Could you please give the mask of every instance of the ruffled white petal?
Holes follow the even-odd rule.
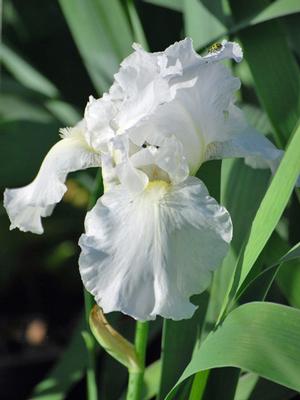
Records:
[[[117,110],[115,105],[108,97],[97,99],[93,98],[91,95],[85,109],[86,133],[87,140],[90,146],[98,150],[103,152],[107,151],[107,144],[115,135],[114,131],[111,125],[111,122],[116,114]]]
[[[136,168],[140,168],[147,171],[147,174],[151,180],[164,179],[175,184],[181,183],[183,181],[189,176],[189,169],[188,164],[183,154],[183,145],[177,140],[175,136],[171,137],[164,137],[162,136],[155,141],[155,145],[148,145],[144,148],[131,156],[130,159],[131,164]]]
[[[158,55],[146,52],[138,45],[134,45],[134,52],[122,62],[120,70],[115,76],[115,80],[125,95],[123,102],[119,104],[119,109],[114,121],[117,131],[122,132],[134,125],[139,121],[153,112],[158,105],[170,100],[174,93],[170,89],[169,80],[171,79],[167,75],[165,66],[161,66]],[[181,67],[179,66],[173,72],[175,75],[181,73]]]
[[[245,130],[231,139],[223,142],[219,142],[217,141],[210,144],[207,148],[205,156],[205,160],[228,158],[245,158],[245,163],[253,168],[270,168],[273,174],[275,172],[279,164],[284,153],[283,151],[278,149],[263,135],[253,129],[252,127],[248,126]]]
[[[227,251],[232,234],[232,226],[228,212],[211,198],[202,182],[195,178],[190,177],[183,183],[174,186],[161,181],[151,182],[144,192],[136,195],[120,186],[112,189],[99,199],[96,205],[87,215],[85,224],[86,232],[79,241],[82,251],[79,262],[81,275],[85,286],[95,297],[96,302],[103,308],[104,312],[120,311],[140,320],[154,319],[158,315],[177,320],[191,317],[196,308],[189,300],[191,295],[199,293],[206,289],[210,282],[212,271],[217,268]]]
[[[184,156],[188,162],[191,174],[195,174],[203,161],[206,148],[210,142],[227,140],[232,136],[244,129],[245,121],[241,111],[234,104],[234,92],[240,88],[240,80],[233,77],[223,65],[215,63],[211,64],[204,63],[198,66],[197,81],[192,87],[178,90],[173,100],[157,108],[155,112],[144,121],[129,130],[128,134],[131,140],[138,145],[145,141],[156,145],[158,136],[163,137],[175,136],[182,144]]]
[[[134,52],[123,61],[119,71],[115,76],[115,81],[110,91],[98,100],[91,98],[86,108],[85,117],[92,145],[104,152],[109,152],[106,146],[116,136],[128,134],[130,139],[137,147],[146,141],[153,145],[166,138],[176,137],[183,147],[183,155],[187,162],[191,174],[195,174],[203,161],[207,145],[212,142],[228,140],[230,136],[239,131],[244,123],[238,108],[234,106],[234,92],[240,87],[240,83],[219,61],[228,58],[240,61],[243,54],[238,44],[224,41],[217,47],[217,51],[209,52],[204,58],[194,51],[191,39],[187,38],[171,46],[162,52],[148,53],[139,45],[133,44]],[[147,183],[145,176],[133,170],[128,160],[134,153],[130,153],[125,161],[119,162],[114,159],[117,165],[116,172],[122,182],[133,182],[132,187],[141,190]],[[171,162],[165,162],[167,158],[159,158],[168,170]],[[182,167],[180,180],[185,175]],[[173,181],[180,182],[176,172],[176,177]],[[142,152],[146,156],[148,152]]]
[[[64,183],[68,173],[74,171],[91,167],[100,166],[100,157],[87,143],[83,133],[79,126],[68,130],[63,130],[62,135],[64,138],[54,145],[47,154],[42,164],[38,174],[32,183],[24,187],[15,189],[6,189],[4,193],[4,207],[5,207],[11,222],[10,229],[18,228],[24,232],[29,231],[39,234],[43,233],[41,218],[51,215],[55,204],[60,201],[67,189]]]
[[[130,150],[130,144],[127,135],[119,135],[110,141],[109,146],[110,154],[114,161],[114,168],[116,176],[121,184],[127,187],[129,191],[136,192],[141,192],[145,188],[149,181],[148,176],[144,172],[137,169],[133,166],[129,158]],[[104,182],[105,186],[107,184]]]
[[[241,48],[238,43],[234,42],[230,42],[226,40],[223,40],[220,45],[221,45],[219,50],[215,51],[210,51],[207,55],[202,58],[206,60],[206,61],[213,62],[217,62],[226,59],[232,59],[237,62],[240,62],[243,58],[243,52]]]
[[[168,56],[169,64],[173,64],[179,61],[183,67],[184,73],[193,68],[197,68],[200,64],[204,64],[217,62],[226,59],[234,59],[237,63],[241,61],[243,57],[243,53],[241,48],[238,43],[224,40],[220,44],[218,50],[212,51],[205,56],[201,56],[196,53],[193,47],[193,42],[191,38],[187,38],[179,42],[176,42],[165,50],[165,54]]]
[[[113,132],[117,134],[123,133],[131,127],[136,125],[140,121],[152,114],[159,105],[170,101],[174,98],[176,91],[183,87],[187,87],[191,86],[195,83],[195,79],[184,78],[181,64],[179,60],[175,61],[174,65],[168,65],[168,57],[164,52],[150,53],[146,52],[140,45],[133,44],[134,52],[125,59],[121,64],[119,72],[114,76],[115,80],[108,94],[105,94],[102,99],[95,100],[91,99],[86,109],[85,118],[87,122],[88,129],[92,132],[92,136],[107,137]],[[174,77],[182,77],[178,80],[174,82]]]

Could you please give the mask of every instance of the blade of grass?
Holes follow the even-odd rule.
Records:
[[[195,0],[183,0],[183,11],[185,30],[185,36],[190,36],[193,40],[194,48],[201,48],[214,40],[214,38],[224,34],[227,30],[225,23],[226,17],[221,2],[217,1],[209,3]]]
[[[127,0],[126,5],[127,3],[127,8],[130,19],[131,25],[132,28],[134,41],[135,41],[142,45],[145,50],[149,50],[148,45],[142,25],[133,0]]]
[[[10,73],[20,82],[26,87],[44,95],[51,98],[56,98],[59,94],[58,89],[47,79],[35,69],[31,65],[25,61],[15,52],[3,43],[0,43],[0,58],[1,62]]]
[[[162,361],[158,360],[146,368],[144,376],[144,380],[142,396],[142,400],[148,400],[152,399],[155,395],[157,395],[159,388],[159,380],[161,372],[161,362]]]
[[[300,141],[300,124],[295,132],[278,169],[264,198],[255,217],[250,231],[249,236],[243,255],[240,259],[240,264],[238,270],[240,269],[240,275],[238,279],[238,289],[242,284],[275,228],[286,206],[300,172],[300,159],[299,155]]]
[[[54,99],[49,100],[45,102],[45,107],[60,121],[64,124],[71,126],[75,125],[81,118],[81,116],[79,112],[72,106],[70,104],[63,101]]]
[[[227,292],[241,246],[250,228],[258,208],[267,189],[270,178],[270,172],[267,170],[256,170],[249,167],[245,164],[244,160],[233,160],[223,160],[221,170],[221,194],[220,203],[225,206],[230,213],[234,229],[234,233],[229,252],[223,262],[222,267],[215,272],[211,289],[210,301],[206,318],[206,322],[204,334],[210,331],[215,324],[223,304],[224,298]],[[264,133],[269,132],[269,125],[265,115],[260,110],[247,107],[246,109],[243,107],[249,122],[258,129],[259,127]],[[255,190],[246,190],[255,186]]]
[[[238,23],[234,24],[231,22],[229,29],[223,31],[220,35],[213,38],[213,42],[219,39],[225,35],[230,35],[238,33],[249,27],[253,26],[269,21],[271,21],[277,18],[281,18],[289,15],[296,14],[300,12],[300,5],[298,0],[277,0],[270,4],[266,2],[261,5],[265,8],[259,9],[248,17],[240,19]]]
[[[300,12],[300,4],[298,0],[277,0],[269,5],[251,20],[251,26],[259,23],[265,22],[269,20]]]
[[[261,272],[250,280],[244,282],[244,284],[238,292],[235,297],[237,301],[240,297],[247,296],[247,292],[250,292],[253,287],[257,286],[257,290],[255,290],[256,296],[255,300],[264,300],[269,289],[277,273],[279,268],[284,269],[287,262],[300,258],[300,243],[298,243],[276,262],[270,266],[266,268]],[[271,241],[271,246],[275,243]]]
[[[279,21],[270,21],[263,24],[252,27],[239,32],[238,36],[241,41],[245,57],[248,63],[253,76],[258,96],[265,109],[274,128],[276,142],[279,146],[284,147],[297,123],[300,113],[300,75],[299,68],[292,54],[289,49],[285,34]],[[250,2],[246,0],[229,0],[232,11],[237,23],[244,19],[257,14],[270,4],[267,0],[254,0]]]
[[[192,355],[199,328],[200,330],[204,319],[208,298],[207,293],[203,293],[202,295],[196,297],[198,301],[194,302],[200,306],[194,315],[190,320],[175,321],[169,320],[164,320],[162,343],[161,368],[161,372],[160,385],[157,399],[162,400],[178,379]]]
[[[0,44],[1,61],[5,67],[16,80],[18,82],[22,84],[22,88],[27,91],[22,95],[25,95],[28,91],[28,97],[30,93],[27,89],[32,90],[37,93],[47,97],[47,99],[36,99],[37,104],[33,103],[32,99],[26,99],[27,105],[27,109],[31,104],[38,110],[41,106],[41,102],[45,108],[44,114],[50,111],[55,118],[63,124],[72,125],[76,124],[80,119],[80,115],[76,109],[70,104],[58,99],[60,96],[58,89],[44,76],[33,67],[19,55],[7,46],[3,44]],[[20,107],[15,111],[16,107],[11,107],[10,114],[20,115]],[[19,93],[20,101],[25,101],[21,97],[21,93]],[[28,113],[24,119],[27,120],[29,119]],[[15,97],[16,101],[19,100]],[[6,104],[6,110],[8,107]]]
[[[208,46],[212,42],[217,41],[225,36],[234,34],[248,27],[263,23],[271,20],[300,12],[300,4],[298,0],[279,0],[275,1],[270,4],[264,2],[262,9],[252,13],[248,18],[247,16],[235,24],[232,22],[226,7],[226,2],[215,1],[215,2],[188,0],[181,1],[163,0],[145,0],[146,2],[171,9],[183,13],[186,27],[185,34],[192,37],[197,48]]]
[[[300,262],[295,260],[288,263],[280,268],[276,277],[276,281],[283,294],[284,294],[290,305],[295,307],[300,308],[300,293],[299,289],[300,285]]]
[[[211,292],[211,298],[206,321],[207,325],[206,331],[210,331],[216,322],[224,301],[224,298],[228,290],[238,255],[244,239],[248,232],[267,188],[270,175],[268,170],[255,170],[246,166],[243,160],[224,160],[222,163],[221,186],[221,202],[229,211],[233,222],[234,232],[233,238],[230,250],[223,262],[222,267],[215,272]],[[251,188],[255,186],[255,190],[247,190],[244,188]]]
[[[241,368],[255,373],[265,378],[295,390],[300,391],[299,375],[300,371],[300,350],[299,346],[300,336],[300,311],[287,306],[271,303],[256,302],[243,305],[231,312],[217,330],[211,333],[193,356],[192,360],[175,386],[165,399],[172,399],[178,385],[186,379],[200,370],[229,366]]]
[[[28,121],[40,123],[49,123],[53,122],[53,118],[51,114],[44,109],[41,105],[34,104],[34,103],[21,96],[16,95],[8,93],[0,93],[0,113],[1,123],[4,123],[18,121]]]
[[[272,181],[270,186],[267,191],[257,212],[248,235],[248,237],[240,253],[232,280],[231,288],[224,300],[221,312],[218,321],[224,318],[228,305],[232,302],[236,293],[242,286],[244,282],[276,226],[288,202],[290,196],[293,190],[300,171],[300,160],[298,152],[300,145],[300,124],[296,130],[284,156]]]
[[[260,378],[255,374],[251,373],[247,373],[241,377],[239,382],[234,400],[288,400],[295,397],[296,392],[270,381]]]
[[[80,0],[58,0],[74,39],[91,79],[94,84],[96,89],[99,94],[108,89],[112,81],[113,75],[118,70],[120,62],[131,52],[131,45],[133,41],[129,22],[119,0],[106,1],[96,0],[85,0],[84,2]]]
[[[231,251],[224,262],[222,270],[216,274],[212,288],[212,296],[213,302],[211,302],[207,319],[208,331],[215,321],[216,315],[223,305],[223,312],[225,308],[224,296],[228,287],[228,283],[232,274],[232,267],[236,259],[236,254],[238,253],[253,217],[255,211],[266,188],[268,174],[262,174],[262,185],[257,186],[254,178],[255,187],[263,189],[259,194],[259,190],[254,192],[254,197],[252,201],[248,191],[244,190],[246,182],[243,178],[241,189],[241,193],[237,190],[238,186],[236,185],[237,179],[233,179],[234,184],[231,188],[228,179],[231,175],[227,172],[222,181],[222,187],[227,189],[223,192],[229,201],[231,198],[231,207],[228,207],[233,219],[235,234]],[[256,246],[261,245],[260,249],[255,254],[255,248],[250,247],[250,255],[252,251],[254,256],[248,271],[249,272],[272,232],[276,225],[287,202],[295,181],[300,169],[300,162],[297,168],[297,143],[291,158],[291,165],[286,165],[281,175],[282,179],[279,184],[286,187],[286,175],[290,173],[290,169],[296,163],[295,169],[294,173],[296,177],[292,178],[289,188],[287,185],[286,197],[283,201],[280,209],[280,201],[277,218],[274,208],[269,209],[271,204],[276,203],[278,187],[276,185],[271,198],[263,208],[264,212],[269,212],[255,229],[252,237],[258,240]],[[252,229],[259,215],[260,210],[264,203],[262,202],[253,224]],[[265,241],[263,241],[262,236],[258,237],[254,236],[265,231]],[[255,178],[256,170],[248,170],[251,172],[250,177]],[[237,288],[235,286],[230,295],[230,303],[233,298],[233,294]],[[236,380],[234,373],[232,376],[232,386],[235,386]],[[243,196],[246,196],[245,203],[247,207],[240,207],[243,203]],[[222,165],[231,167],[227,161]],[[237,173],[243,172],[243,168],[239,168]],[[245,210],[249,211],[249,216],[245,215]],[[272,273],[269,281],[272,281],[274,276]],[[270,216],[277,219],[272,222],[272,217],[270,220]],[[228,205],[225,200],[225,206],[230,205],[230,200]],[[239,215],[243,209],[243,216]],[[266,284],[268,289],[269,279]],[[235,198],[237,203],[232,202]],[[221,299],[217,303],[216,299]],[[298,134],[300,136],[300,127]],[[236,281],[233,285],[237,285]],[[275,185],[273,180],[272,185]],[[291,143],[291,150],[293,146]]]

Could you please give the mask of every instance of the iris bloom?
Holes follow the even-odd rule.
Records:
[[[82,250],[79,261],[81,277],[85,286],[105,312],[120,311],[140,320],[154,319],[158,315],[177,320],[191,317],[196,307],[190,301],[190,297],[205,290],[210,283],[212,272],[219,266],[227,251],[232,237],[232,225],[229,213],[210,196],[203,182],[194,176],[201,165],[208,160],[229,157],[242,157],[254,168],[270,168],[274,172],[283,154],[271,142],[248,125],[241,111],[234,103],[234,94],[241,84],[220,61],[231,58],[238,62],[242,60],[242,51],[238,44],[224,41],[218,50],[202,57],[195,53],[190,39],[185,39],[158,53],[148,53],[138,45],[133,46],[134,52],[123,61],[110,90],[100,99],[90,98],[82,121],[77,126],[61,130],[61,140],[49,151],[34,182],[22,188],[5,190],[4,203],[11,222],[11,227],[40,234],[43,230],[40,218],[49,216],[66,191],[65,180],[68,172],[91,167],[102,167],[105,193],[86,216],[85,232],[78,241]]]

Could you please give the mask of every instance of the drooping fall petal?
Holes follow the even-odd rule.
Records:
[[[154,319],[158,315],[177,320],[191,317],[196,308],[190,301],[190,296],[205,290],[210,282],[212,273],[220,264],[227,251],[232,234],[232,228],[230,216],[224,207],[219,206],[215,200],[209,196],[206,188],[202,182],[196,178],[191,177],[181,184],[173,185],[160,181],[151,182],[144,192],[137,195],[121,187],[117,187],[104,194],[93,209],[87,214],[85,226],[86,232],[79,241],[82,251],[79,262],[81,275],[85,286],[95,297],[96,301],[105,313],[118,310],[140,320]]]
[[[64,183],[67,175],[70,172],[91,167],[100,166],[100,156],[87,143],[80,127],[76,127],[72,129],[63,131],[64,137],[52,147],[46,156],[36,177],[29,185],[20,188],[12,189],[6,189],[4,193],[4,206],[9,216],[11,223],[10,229],[18,228],[24,232],[28,231],[39,234],[43,233],[43,230],[41,218],[51,215],[54,207],[62,198],[67,189]]]

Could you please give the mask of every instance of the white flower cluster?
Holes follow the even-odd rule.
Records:
[[[194,176],[204,161],[228,157],[244,157],[249,165],[259,168],[270,167],[274,172],[283,153],[264,137],[248,125],[241,111],[234,103],[234,92],[239,89],[240,83],[220,61],[231,58],[238,62],[242,60],[242,51],[238,44],[225,41],[214,51],[201,58],[193,49],[191,39],[185,39],[158,53],[148,53],[138,45],[133,46],[134,52],[123,61],[109,92],[99,99],[90,98],[82,121],[74,127],[60,130],[62,139],[48,153],[35,180],[23,188],[5,190],[4,203],[11,221],[11,229],[17,227],[21,230],[42,234],[41,217],[49,216],[66,191],[65,180],[68,172],[91,167],[101,167],[105,192],[91,211],[86,214],[85,231],[79,242],[82,250],[79,262],[82,279],[85,286],[105,312],[118,310],[141,320],[154,319],[157,315],[178,320],[191,317],[196,307],[190,301],[190,297],[205,290],[209,285],[212,273],[220,264],[227,252],[232,235],[232,224],[227,210],[210,197],[204,184]]]

